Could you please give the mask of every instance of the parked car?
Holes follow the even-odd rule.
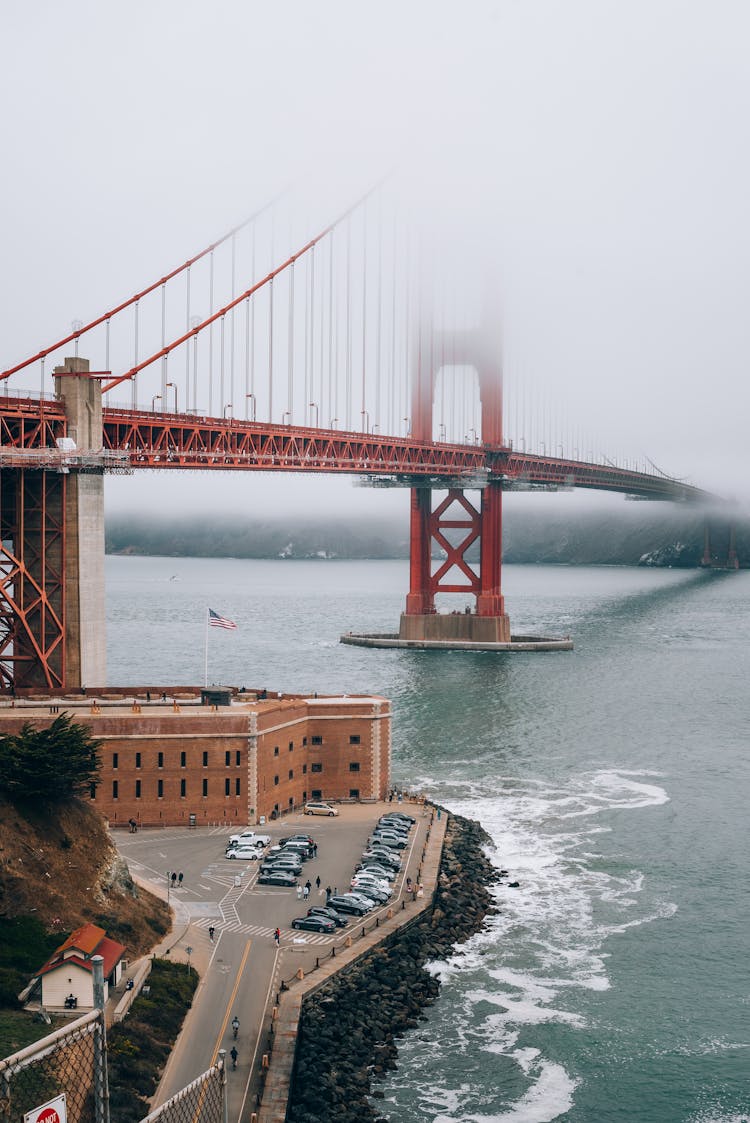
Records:
[[[292,872],[296,875],[300,874],[302,870],[301,863],[295,862],[291,860],[277,861],[272,862],[267,860],[261,865],[261,872],[270,872],[275,870]]]
[[[318,815],[337,816],[339,813],[338,809],[327,803],[321,802],[309,802],[305,804],[304,811],[305,815]]]
[[[393,833],[376,832],[369,838],[369,843],[381,843],[392,849],[404,849],[408,844],[408,840],[399,834]]]
[[[313,849],[304,842],[287,842],[277,853],[284,854],[291,853],[298,854],[304,862],[313,856]]]
[[[340,913],[359,916],[363,916],[369,909],[367,905],[363,904],[359,898],[351,894],[342,894],[333,896],[329,900],[329,907],[333,907],[335,911]]]
[[[356,889],[350,889],[348,895],[353,897],[366,906],[367,911],[369,911],[375,907],[376,902],[374,898],[369,895],[364,889],[360,888]]]
[[[362,860],[374,860],[388,866],[396,871],[401,867],[401,857],[397,851],[389,847],[374,844],[362,853]]]
[[[289,836],[279,839],[279,845],[282,846],[292,842],[302,842],[311,847],[315,846],[315,841],[311,836],[304,834],[294,834],[296,835]]]
[[[352,888],[357,888],[366,893],[369,888],[377,889],[388,897],[391,895],[391,887],[386,880],[367,873],[358,872],[354,874],[351,883]]]
[[[376,904],[385,904],[390,898],[389,892],[368,882],[363,884],[354,879],[351,884],[351,891],[359,894],[363,894]]]
[[[337,927],[344,927],[348,925],[349,921],[342,915],[333,908],[326,906],[312,906],[308,911],[308,916],[313,915],[319,915],[327,917],[332,920]]]
[[[391,810],[383,817],[390,818],[395,818],[400,819],[412,826],[416,822],[415,818],[403,812],[395,810]]]
[[[393,820],[386,818],[381,818],[378,822],[375,829],[378,830],[385,829],[406,835],[408,835],[411,828],[409,825],[399,820]]]
[[[335,922],[329,918],[318,914],[310,915],[309,914],[303,917],[294,919],[291,924],[292,928],[320,932],[328,934],[335,932],[336,926]]]
[[[263,852],[262,848],[254,847],[248,847],[238,846],[226,852],[225,858],[235,860],[259,860],[263,859]]]
[[[247,845],[267,846],[271,841],[270,835],[264,834],[259,834],[252,830],[248,829],[238,834],[230,836],[230,842],[239,843]]]
[[[258,880],[259,884],[264,884],[287,887],[293,887],[297,885],[297,877],[291,871],[278,870],[268,871],[264,872],[262,868]]]
[[[357,867],[357,873],[368,873],[392,883],[397,875],[397,871],[391,868],[372,861],[363,860]]]

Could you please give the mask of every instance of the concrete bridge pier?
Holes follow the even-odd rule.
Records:
[[[106,685],[106,650],[104,561],[105,551],[103,466],[71,471],[66,480],[65,495],[64,607],[65,623],[64,684],[72,688]],[[102,396],[99,376],[90,374],[88,359],[70,357],[54,370],[56,396],[64,403],[68,439],[75,443],[75,450],[80,453],[100,454],[102,449]]]

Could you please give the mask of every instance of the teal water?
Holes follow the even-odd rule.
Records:
[[[750,572],[727,574],[601,568],[505,567],[505,593],[515,631],[573,634],[577,648],[571,654],[515,655],[365,651],[337,644],[342,630],[393,630],[402,605],[408,577],[404,563],[108,558],[109,679],[113,682],[202,682],[206,604],[238,621],[237,633],[214,629],[209,637],[210,680],[302,691],[379,691],[395,701],[393,777],[482,822],[495,842],[494,858],[520,880],[520,890],[497,889],[498,911],[486,928],[446,963],[431,965],[444,981],[440,1000],[400,1047],[400,1067],[385,1085],[384,1113],[398,1123],[606,1123],[739,1123],[750,1118],[750,909],[747,890],[750,709],[747,693],[750,641]]]

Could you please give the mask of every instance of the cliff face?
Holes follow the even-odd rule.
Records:
[[[161,934],[169,929],[170,924],[166,906],[151,895],[136,888],[125,865],[118,856],[102,817],[83,801],[73,800],[51,812],[21,810],[0,796],[0,917],[9,919],[30,915],[37,917],[49,932],[69,932],[89,920],[104,927],[108,935],[126,945],[130,955],[141,954],[150,949]]]
[[[237,516],[207,515],[155,520],[118,515],[107,520],[106,546],[109,553],[169,556],[261,558],[310,558],[377,559],[409,557],[408,520],[392,518],[375,522],[354,516],[341,520],[296,518],[240,521]],[[704,551],[704,514],[698,510],[661,504],[621,503],[607,510],[585,511],[570,506],[563,495],[552,512],[547,504],[542,510],[514,508],[512,497],[505,503],[504,534],[504,561],[514,563],[699,566]],[[728,550],[727,521],[713,520],[712,543],[716,561],[724,562]],[[737,545],[741,562],[750,559],[750,528],[738,522]]]

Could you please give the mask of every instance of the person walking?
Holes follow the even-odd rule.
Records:
[[[179,871],[178,878],[178,883],[181,888],[183,881],[183,873]]]
[[[305,888],[307,892],[308,896],[311,890],[312,886],[312,885],[309,879],[309,877],[305,884]]]
[[[320,889],[321,883],[321,879],[319,875],[318,875],[315,882],[317,890],[319,891]]]
[[[171,874],[171,884],[173,889],[175,888],[177,879],[177,873],[173,871]]]
[[[276,927],[274,933],[274,937],[277,948],[280,946],[280,931],[279,927]]]
[[[232,1062],[232,1068],[236,1070],[238,1056],[238,1052],[236,1046],[233,1046],[230,1051],[230,1055]]]
[[[215,928],[213,924],[209,926],[208,930],[210,941],[213,942],[214,940]]]
[[[326,903],[328,903],[331,897],[332,893],[332,891],[330,886],[331,885],[327,886],[325,890],[326,898]]]
[[[308,900],[310,891],[307,884],[303,887],[303,900],[306,901]]]
[[[317,859],[318,847],[317,843],[313,843],[313,857]]]

